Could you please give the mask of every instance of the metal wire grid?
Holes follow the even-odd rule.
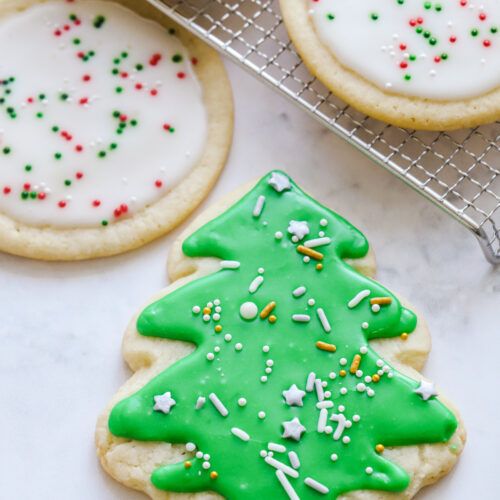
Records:
[[[152,4],[223,53],[273,87],[279,90],[329,128],[440,207],[472,231],[478,238],[488,260],[496,264],[500,263],[500,122],[477,128],[444,133],[413,131],[387,125],[362,114],[335,97],[316,79],[311,75],[292,46],[282,20],[277,0],[147,0]]]

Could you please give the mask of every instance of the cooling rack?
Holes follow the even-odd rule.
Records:
[[[334,132],[398,177],[472,231],[478,239],[487,259],[494,264],[500,264],[500,122],[472,129],[438,133],[407,130],[385,124],[362,114],[335,97],[316,79],[309,73],[291,44],[282,20],[277,0],[146,0],[263,81],[279,91],[316,118]]]

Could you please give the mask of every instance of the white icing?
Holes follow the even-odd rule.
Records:
[[[500,30],[500,4],[498,0],[467,1],[465,6],[461,6],[460,0],[431,2],[432,9],[424,9],[424,1],[405,0],[403,4],[393,1],[367,0],[320,0],[311,2],[311,16],[316,30],[321,40],[340,62],[384,90],[400,94],[440,100],[470,98],[484,94],[500,86],[500,32],[492,33],[490,28],[495,27]],[[420,17],[423,21],[422,28],[438,41],[433,47],[422,34],[418,34],[409,22]],[[449,54],[447,59],[436,62],[434,58],[444,53]],[[470,30],[479,29],[479,34],[473,38]],[[437,3],[443,7],[440,13],[434,9]],[[379,16],[377,20],[372,19],[373,12]],[[408,64],[408,68],[401,68],[400,63]],[[416,61],[410,60],[410,55],[416,55]],[[403,78],[407,74],[411,75],[410,81]],[[491,44],[487,47],[483,46],[484,41]],[[449,40],[456,36],[455,43]],[[479,19],[481,15],[486,16],[484,20]]]
[[[14,76],[16,81],[0,88],[0,98],[5,88],[12,89],[0,109],[0,211],[16,220],[33,225],[50,225],[58,227],[98,226],[102,220],[113,222],[152,204],[174,187],[188,174],[202,154],[207,137],[207,118],[200,86],[193,71],[189,55],[178,39],[164,28],[114,3],[90,0],[70,3],[59,1],[40,4],[0,21],[0,80]],[[29,192],[44,193],[45,199],[21,199],[24,183],[30,183]],[[112,116],[115,109],[127,117],[127,126],[121,135],[116,133],[121,119]],[[86,62],[76,55],[80,52],[96,52]],[[127,204],[127,211],[116,217],[113,211],[123,204]],[[98,15],[105,16],[105,22],[97,29],[93,23]],[[11,119],[5,109],[10,106],[16,109],[17,119]],[[117,66],[113,61],[123,52],[129,53]],[[162,57],[155,65],[151,58],[156,52]],[[66,130],[72,139],[68,141],[60,134]],[[74,12],[82,24],[68,18]],[[183,56],[179,63],[171,59],[176,54]],[[4,147],[11,147],[10,155],[1,153]],[[97,157],[100,150],[106,150],[106,158]],[[55,152],[62,152],[62,160],[54,159]],[[64,102],[59,96],[65,92],[70,97]],[[57,134],[51,130],[54,125],[61,127]],[[175,129],[174,133],[164,129],[167,124]],[[117,143],[116,150],[110,150],[110,143]],[[119,68],[120,74],[112,74],[113,68]],[[118,85],[124,89],[122,93],[115,92]],[[33,170],[26,172],[25,165],[31,165]],[[76,152],[77,145],[81,145],[84,151]],[[136,64],[143,64],[143,70],[136,69]],[[67,204],[63,209],[58,205],[61,201]],[[83,173],[83,178],[77,179],[77,172]],[[65,186],[65,180],[71,180],[71,186]],[[79,103],[87,97],[88,104]],[[139,123],[132,127],[133,118]],[[41,111],[43,118],[35,117]]]

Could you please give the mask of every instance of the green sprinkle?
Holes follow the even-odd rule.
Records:
[[[374,12],[373,11],[370,15],[370,17],[373,21],[377,21],[379,18],[379,14],[378,14]]]
[[[2,151],[3,151],[3,154],[7,155],[11,153],[11,148],[9,147],[4,147]]]
[[[333,21],[335,18],[335,17],[332,13],[328,13],[327,12],[326,17],[329,21]]]
[[[111,143],[109,147],[110,150],[114,150],[119,146],[115,143]]]
[[[182,62],[183,58],[181,54],[176,54],[172,56],[172,60],[174,63],[178,63]]]
[[[136,64],[136,66],[135,67],[137,71],[142,71],[144,68],[143,64]]]
[[[36,112],[36,117],[40,119],[44,117],[42,116],[44,116],[42,112],[38,112],[37,114]]]
[[[62,153],[58,152],[57,151],[54,155],[54,157],[57,161],[58,160],[62,159]]]
[[[130,122],[130,125],[134,127],[138,125],[138,121],[136,119],[132,119]]]
[[[52,130],[52,132],[56,133],[60,130],[58,126],[53,126],[51,130]]]
[[[115,118],[119,118],[121,114],[120,111],[116,110],[113,113],[113,117]]]
[[[73,40],[73,44],[76,45],[80,45],[81,41],[79,38],[74,38]]]
[[[72,182],[71,180],[67,179],[64,182],[65,186],[71,186]]]
[[[404,78],[406,81],[410,81],[411,80],[411,76],[410,74],[406,74],[405,73]]]
[[[476,28],[475,28],[471,30],[470,34],[474,37],[478,36],[479,32],[480,31]]]
[[[21,194],[21,199],[25,200],[28,199],[29,195],[30,194],[26,191],[23,191]]]
[[[35,192],[30,192],[29,195],[31,199],[36,199],[37,197],[37,193]]]
[[[123,92],[124,88],[123,90],[123,87],[119,86],[115,88],[115,92],[119,94]]]
[[[102,226],[106,226],[108,225],[108,221],[106,220],[102,220],[101,223]]]
[[[106,20],[106,18],[102,15],[97,15],[93,22],[93,26],[98,29],[102,27]]]
[[[25,165],[24,169],[26,172],[30,172],[32,169],[32,165],[28,164],[26,165]]]
[[[103,158],[106,157],[107,154],[106,151],[103,150],[99,152],[98,155],[99,158]]]

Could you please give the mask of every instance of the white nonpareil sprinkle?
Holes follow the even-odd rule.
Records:
[[[373,474],[373,468],[371,467],[366,467],[365,472],[367,472],[365,473],[369,475]]]
[[[268,353],[270,351],[270,347],[268,345],[264,345],[262,349],[264,353]]]
[[[309,248],[314,248],[320,246],[329,245],[331,242],[331,238],[327,237],[320,237],[322,238],[317,238],[308,240],[304,242],[304,246],[305,246]]]
[[[255,217],[260,217],[261,214],[263,210],[266,199],[264,195],[260,195],[257,199],[255,206],[253,210],[252,215]]]
[[[318,308],[316,312],[317,312],[318,317],[323,328],[326,333],[330,333],[331,331],[331,327],[327,317],[323,309],[322,308]]]
[[[310,316],[305,314],[293,314],[292,316],[292,320],[296,322],[302,322],[302,323],[311,321],[310,320]]]
[[[192,311],[195,314],[199,314],[201,310],[200,306],[193,306]]]
[[[312,390],[313,390],[316,377],[315,373],[314,372],[310,372],[307,378],[306,385],[306,391],[308,392],[312,392]]]
[[[210,393],[209,398],[212,403],[219,413],[224,417],[226,417],[229,413],[227,409],[217,396],[215,393]]]
[[[269,442],[268,445],[268,449],[279,453],[285,453],[286,451],[286,447],[280,444],[272,442]]]
[[[260,419],[264,419],[266,417],[266,413],[263,411],[259,411],[258,414],[258,418]]]
[[[305,286],[300,286],[298,287],[292,291],[292,295],[297,298],[305,294],[307,290]]]
[[[223,269],[237,269],[240,267],[240,263],[239,261],[229,260],[222,260],[220,263],[220,267]]]
[[[315,379],[315,383],[314,381],[317,397],[319,402],[322,402],[324,399],[324,392],[322,383],[321,379]]]
[[[187,452],[192,452],[196,449],[196,445],[194,443],[188,442],[185,447]]]
[[[250,293],[255,293],[262,284],[264,280],[264,277],[262,276],[257,276],[251,283],[248,290],[249,290]]]
[[[371,291],[367,289],[361,291],[357,294],[349,301],[347,305],[351,309],[357,306],[364,298],[368,297],[371,293]]]
[[[236,343],[235,346],[235,350],[240,351],[244,348],[243,347],[242,343]]]
[[[283,238],[283,233],[280,231],[276,231],[274,237],[275,235],[275,238],[279,240]]]
[[[247,404],[247,400],[243,397],[238,399],[238,405],[242,407],[243,407]]]
[[[296,470],[285,464],[273,458],[273,457],[268,456],[264,459],[267,464],[279,470],[293,478],[298,478],[299,474]]]
[[[229,334],[225,334],[224,336],[224,340],[227,342],[230,342],[232,339],[232,335],[228,333]]]
[[[288,456],[291,464],[294,469],[296,469],[300,468],[300,461],[298,456],[296,452],[294,451],[292,451],[288,453]]]
[[[202,396],[199,396],[197,400],[195,405],[195,409],[198,410],[202,408],[205,404],[206,400],[206,398]]]
[[[286,476],[281,470],[276,470],[276,475],[280,483],[288,496],[290,500],[300,500],[300,498],[296,493]]]
[[[326,494],[329,493],[329,488],[315,480],[309,477],[307,477],[304,482],[306,485],[318,492],[322,494]]]
[[[208,470],[211,466],[210,462],[206,461],[202,463],[202,465],[203,469]]]
[[[330,456],[330,459],[334,462],[338,460],[338,455],[334,453]]]
[[[363,322],[361,325],[361,326],[363,329],[367,329],[369,326],[370,325],[366,322]]]
[[[328,220],[324,218],[323,217],[320,221],[320,225],[323,227],[326,227],[328,224]]]
[[[247,442],[248,441],[250,440],[250,437],[248,433],[241,429],[236,427],[232,427],[234,428],[231,428],[231,433],[243,441]]]
[[[345,435],[342,439],[343,443],[345,444],[349,444],[351,440],[350,441],[350,437],[346,436]]]
[[[215,357],[214,353],[210,352],[206,355],[207,359],[207,360],[211,361],[214,360]]]

